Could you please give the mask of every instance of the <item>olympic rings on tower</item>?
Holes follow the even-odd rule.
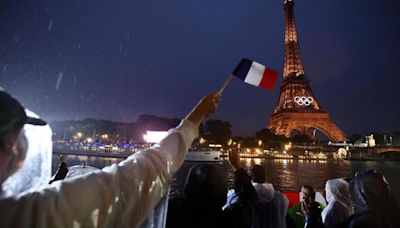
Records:
[[[304,106],[308,106],[312,104],[314,100],[312,97],[300,96],[302,97],[298,96],[295,96],[294,98],[294,102],[301,106],[306,105]]]

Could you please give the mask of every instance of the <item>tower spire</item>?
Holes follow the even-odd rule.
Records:
[[[304,68],[302,64],[299,45],[298,41],[294,13],[293,9],[294,5],[294,0],[285,0],[284,4],[285,18],[285,49],[284,66],[283,75],[284,79],[288,79],[288,78],[300,76],[304,75]]]
[[[329,113],[321,108],[310,87],[309,80],[304,77],[304,69],[301,60],[300,52],[297,35],[293,10],[294,4],[294,0],[285,0],[284,4],[285,16],[285,52],[283,80],[280,88],[281,90],[276,107],[267,124],[267,128],[271,130],[274,134],[289,136],[294,130],[302,134],[307,135],[312,138],[315,137],[315,131],[318,130],[324,134],[332,141],[338,142],[343,141],[346,137],[342,130],[336,126],[329,116]]]

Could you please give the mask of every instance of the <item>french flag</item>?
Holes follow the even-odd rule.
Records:
[[[278,72],[268,68],[261,64],[257,62],[245,58],[244,57],[235,69],[232,74],[240,79],[245,82],[249,84],[270,90],[274,88],[278,78]]]

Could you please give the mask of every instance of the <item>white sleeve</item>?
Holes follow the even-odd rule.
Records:
[[[5,198],[0,200],[0,210],[1,218],[0,227],[121,227],[138,227],[161,198],[172,180],[172,176],[182,164],[192,141],[198,136],[198,126],[187,120],[183,120],[177,128],[170,130],[168,135],[157,145],[147,150],[136,153],[121,162],[85,176],[63,181],[39,192],[30,193],[17,198]]]

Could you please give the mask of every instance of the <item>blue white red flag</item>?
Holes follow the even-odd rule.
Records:
[[[245,82],[249,84],[270,90],[274,88],[278,78],[278,72],[268,68],[261,64],[257,62],[245,58],[244,57],[235,69],[232,74],[240,79]]]

